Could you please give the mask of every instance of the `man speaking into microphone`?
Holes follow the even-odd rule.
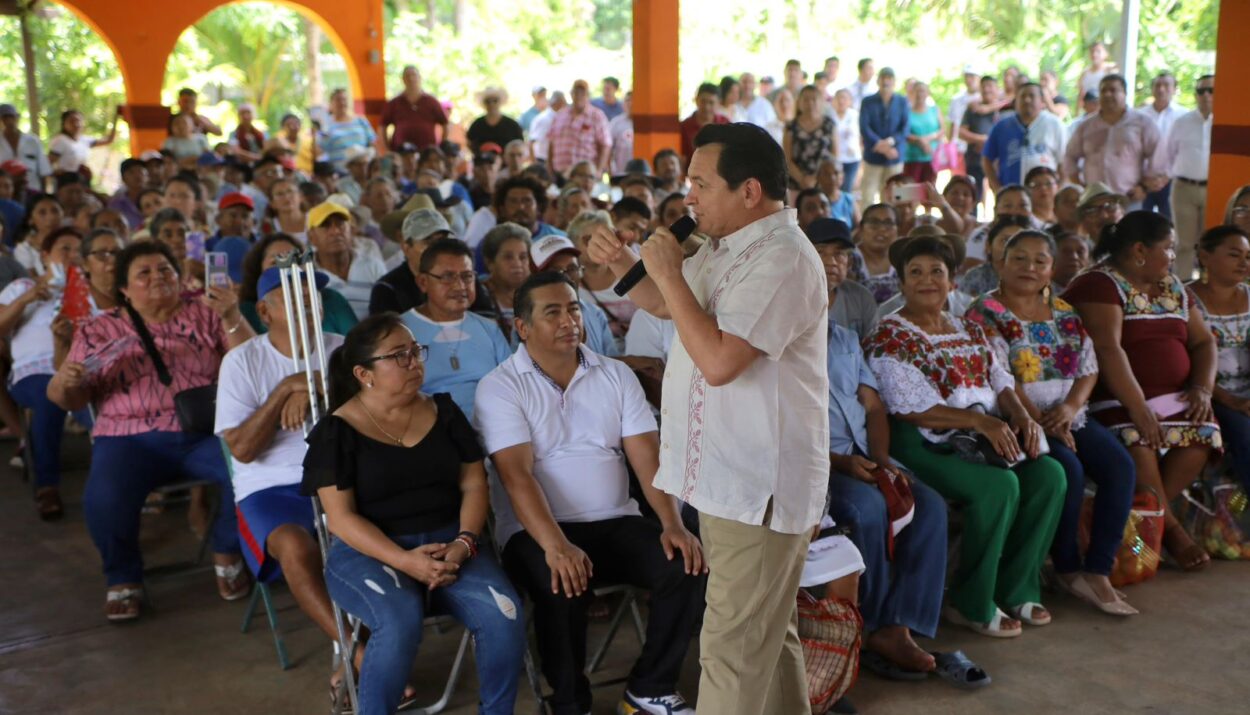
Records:
[[[826,359],[827,293],[822,261],[797,225],[795,210],[784,207],[787,175],[783,150],[763,129],[749,124],[707,125],[697,133],[688,174],[692,186],[685,199],[702,233],[712,239],[686,260],[674,234],[661,227],[640,249],[648,275],[629,292],[630,299],[655,316],[673,319],[676,331],[663,381],[660,466],[653,485],[693,505],[700,512],[700,530],[710,571],[701,644],[698,711],[712,715],[797,715],[810,712],[795,601],[810,535],[822,516],[829,474]],[[593,260],[608,265],[619,279],[638,260],[609,229],[599,226],[587,247]]]

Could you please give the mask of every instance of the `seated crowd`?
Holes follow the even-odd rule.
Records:
[[[93,192],[79,113],[67,111],[53,175],[13,161],[0,165],[0,332],[8,346],[0,418],[13,431],[24,423],[37,511],[46,521],[62,517],[60,448],[67,423],[90,427],[93,441],[82,512],[106,574],[106,617],[113,622],[138,619],[144,607],[139,517],[154,488],[190,479],[213,483],[223,505],[209,524],[202,490],[195,489],[192,516],[211,541],[218,592],[226,601],[246,597],[254,581],[285,580],[300,607],[331,640],[337,638],[332,603],[363,619],[367,635],[355,658],[361,713],[391,713],[413,698],[408,679],[429,609],[456,617],[475,635],[481,713],[512,713],[527,639],[524,599],[532,604],[540,667],[556,714],[591,711],[585,640],[599,584],[628,584],[648,591],[646,640],[626,682],[620,713],[693,713],[676,688],[688,645],[703,616],[706,566],[688,506],[651,485],[660,459],[660,396],[674,326],[613,293],[614,272],[591,257],[592,236],[610,234],[631,250],[688,212],[690,149],[703,125],[743,121],[768,129],[786,153],[790,178],[787,215],[809,238],[824,265],[828,299],[829,517],[846,531],[863,561],[850,594],[863,616],[863,667],[888,679],[917,680],[952,667],[914,639],[936,637],[940,619],[1000,639],[1052,622],[1041,588],[1047,572],[1056,587],[1115,617],[1139,613],[1110,580],[1136,495],[1153,491],[1164,509],[1164,550],[1185,570],[1200,570],[1210,558],[1174,511],[1171,500],[1220,461],[1250,491],[1250,186],[1230,198],[1225,224],[1207,230],[1178,196],[1207,177],[1190,137],[1159,132],[1150,113],[1125,107],[1124,79],[1104,71],[1095,85],[1102,106],[1064,129],[1051,88],[1014,77],[1009,88],[971,71],[948,135],[961,146],[961,161],[939,191],[933,153],[948,128],[921,81],[895,96],[893,71],[861,60],[858,81],[836,88],[837,59],[811,85],[796,62],[769,97],[750,74],[699,87],[696,112],[682,123],[682,146],[635,160],[627,94],[609,77],[598,100],[579,79],[568,94],[535,88],[535,106],[516,122],[500,113],[501,90],[482,93],[486,113],[468,129],[468,153],[451,141],[443,105],[424,92],[415,67],[374,128],[336,91],[315,137],[292,115],[267,139],[240,105],[238,129],[215,147],[205,137],[221,130],[197,112],[194,91],[183,91],[164,149],[121,162],[119,191],[110,198]],[[291,344],[282,257],[313,248],[324,344]],[[1111,124],[1144,121],[1135,167],[1114,167],[1104,153]],[[314,425],[303,363],[328,361],[329,415]],[[887,498],[896,479],[908,483],[915,514],[900,531]],[[322,567],[311,496],[319,496],[333,541]],[[989,679],[961,654],[954,678],[975,688]],[[212,388],[217,404],[208,424],[187,413]],[[948,510],[963,524],[948,575]],[[1199,117],[1209,117],[1213,77],[1196,86]],[[689,257],[711,240],[696,234],[682,245]],[[1171,183],[1172,203],[1148,202]],[[989,193],[994,215],[979,217]]]

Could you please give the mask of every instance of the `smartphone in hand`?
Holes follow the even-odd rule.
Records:
[[[927,199],[927,187],[922,184],[907,184],[893,187],[892,199],[893,203],[908,203],[919,204],[924,203]]]
[[[209,287],[228,287],[230,284],[230,280],[228,268],[228,255],[223,252],[205,252],[206,278],[206,285]]]

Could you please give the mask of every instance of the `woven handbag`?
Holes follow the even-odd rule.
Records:
[[[798,611],[798,630],[804,657],[812,715],[823,715],[854,685],[858,672],[863,624],[862,617],[855,605],[846,600],[834,598],[817,599],[805,590],[800,588],[797,599]]]

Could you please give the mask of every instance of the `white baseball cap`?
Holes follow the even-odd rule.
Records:
[[[545,269],[547,265],[558,253],[571,252],[576,255],[581,255],[580,251],[567,236],[549,235],[534,242],[530,250],[531,261],[538,272]]]

